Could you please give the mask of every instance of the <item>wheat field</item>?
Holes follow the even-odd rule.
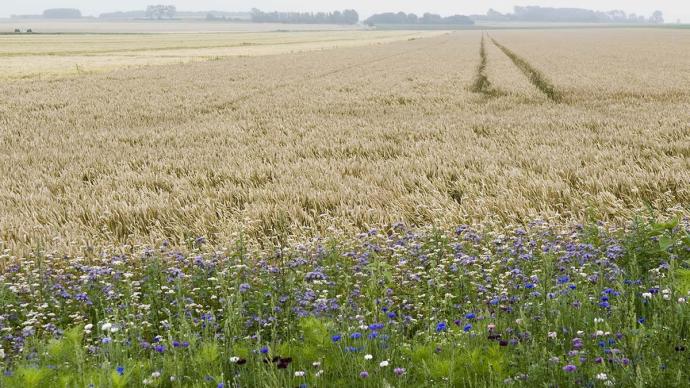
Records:
[[[467,222],[526,222],[537,217],[579,221],[588,217],[613,221],[625,219],[641,209],[687,213],[690,200],[690,58],[690,30],[617,30],[456,32],[380,44],[276,55],[237,57],[209,61],[123,69],[74,77],[3,81],[0,85],[0,245],[15,250],[49,247],[70,250],[92,244],[179,241],[198,236],[223,243],[239,233],[257,241],[278,234],[304,236],[335,230],[356,231],[400,221],[415,225],[449,226]],[[491,90],[475,89],[483,35],[485,75]],[[558,99],[545,92],[552,87]]]
[[[296,31],[262,31],[260,26],[251,28],[243,24],[243,30],[233,32],[193,31],[134,33],[93,33],[49,34],[0,34],[0,80],[25,79],[54,79],[125,68],[167,64],[174,64],[221,59],[226,57],[271,55],[348,47],[366,46],[440,35],[439,31],[376,31],[354,30]],[[209,23],[198,23],[196,28],[207,27]],[[150,23],[159,27],[167,23]],[[131,23],[138,27],[142,23]],[[171,28],[180,26],[173,23]],[[126,26],[120,29],[126,31]]]

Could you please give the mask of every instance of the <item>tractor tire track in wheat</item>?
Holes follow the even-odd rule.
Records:
[[[561,93],[543,73],[531,65],[528,61],[521,57],[511,50],[498,42],[493,38],[491,38],[493,43],[507,56],[509,57],[514,64],[528,79],[531,83],[551,100],[555,102],[561,102],[563,97]]]
[[[493,87],[486,74],[486,70],[488,63],[488,58],[485,45],[485,37],[483,33],[480,44],[480,62],[477,67],[475,77],[470,89],[473,93],[480,93],[489,96],[494,96],[500,93]]]

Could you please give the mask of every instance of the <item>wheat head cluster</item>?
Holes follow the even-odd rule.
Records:
[[[226,241],[240,234],[258,241],[272,236],[318,234],[331,230],[354,231],[397,222],[445,227],[470,222],[526,222],[535,218],[620,220],[643,208],[687,214],[690,197],[690,31],[676,30],[632,31],[617,30],[567,31],[548,33],[541,31],[496,31],[484,36],[480,60],[481,31],[466,31],[383,44],[320,51],[135,68],[63,78],[18,80],[0,83],[0,244],[4,249],[65,248],[94,244],[181,240],[201,236],[214,241]],[[471,88],[480,70],[491,92]],[[538,86],[545,81],[559,93],[557,102]]]

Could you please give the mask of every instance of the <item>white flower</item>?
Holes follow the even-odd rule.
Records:
[[[301,377],[305,376],[305,372],[303,371],[295,371],[294,374],[295,377]]]
[[[557,338],[557,333],[555,332],[548,332],[548,338],[555,339]]]
[[[87,324],[86,326],[85,324],[84,330],[86,333],[90,333],[93,328],[93,324]]]
[[[101,327],[101,330],[105,332],[111,331],[112,325],[113,324],[105,322]]]
[[[321,363],[322,362],[316,361],[312,363],[313,366],[317,368],[320,367]]]
[[[678,303],[682,303],[680,304],[686,303],[686,299],[682,297],[678,298]]]
[[[604,320],[601,318],[594,318],[594,323],[602,323]]]
[[[5,357],[5,352],[3,348],[0,348],[0,360],[4,359]]]
[[[599,380],[608,380],[608,375],[607,377],[606,373],[600,373],[596,375],[596,378]]]
[[[320,377],[324,372],[323,370],[320,370],[316,372],[315,375],[316,377]]]
[[[170,376],[170,381],[173,382],[177,379],[176,378],[175,376]]]
[[[387,367],[389,365],[389,361],[385,360],[385,361],[380,362],[379,366],[383,368],[383,367]]]
[[[155,379],[155,378],[159,378],[161,374],[159,373],[161,372],[156,371],[152,373],[151,376],[151,377]]]
[[[598,336],[603,336],[604,334],[605,333],[601,330],[597,330],[595,333],[595,336],[600,337]]]
[[[364,356],[365,361],[366,360],[369,360],[373,359],[373,356],[370,354],[368,354]]]
[[[239,357],[235,356],[231,357],[229,358],[231,359],[229,359],[231,363],[237,363],[240,359]]]
[[[652,298],[652,294],[648,292],[644,292],[646,293],[642,293],[642,297],[645,299],[650,299]]]

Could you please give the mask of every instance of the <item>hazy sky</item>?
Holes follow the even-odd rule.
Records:
[[[266,11],[276,10],[328,11],[337,9],[354,8],[363,16],[385,11],[401,11],[419,13],[428,12],[439,13],[443,15],[485,13],[490,7],[502,12],[510,12],[514,5],[534,5],[564,7],[575,7],[602,10],[621,9],[629,13],[633,12],[647,16],[657,9],[663,10],[666,21],[675,22],[677,18],[690,23],[690,0],[516,0],[491,0],[483,1],[461,0],[292,0],[284,1],[262,0],[92,0],[0,0],[0,17],[6,17],[12,14],[36,14],[46,8],[65,7],[79,8],[86,15],[97,15],[102,12],[144,9],[147,4],[160,3],[177,5],[178,10],[206,10],[243,11],[255,7]]]

